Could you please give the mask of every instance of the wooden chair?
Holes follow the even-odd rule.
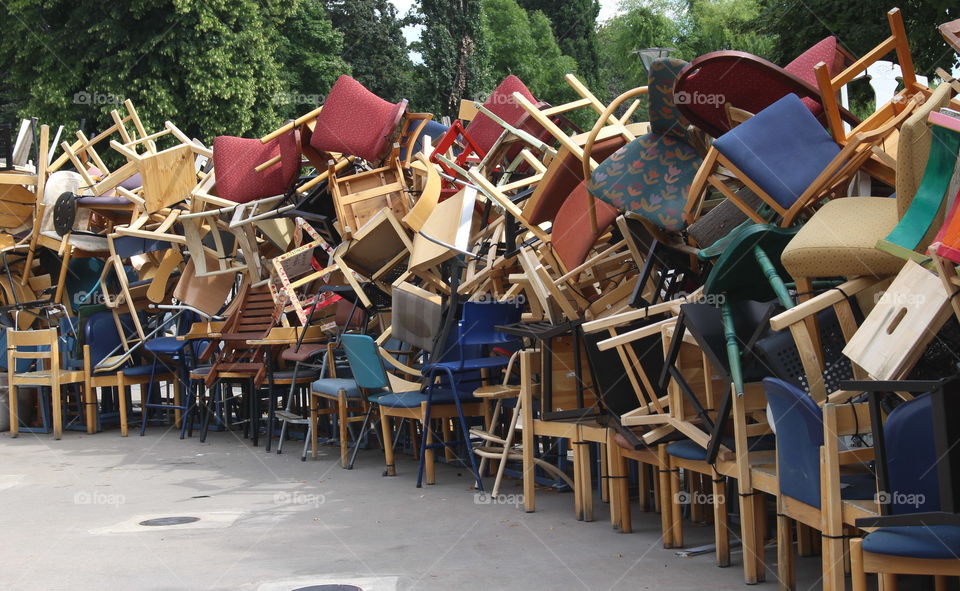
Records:
[[[42,397],[44,388],[51,390],[52,427],[55,440],[61,438],[63,429],[63,387],[78,384],[83,385],[85,380],[84,371],[62,369],[59,342],[59,332],[57,328],[50,328],[27,331],[7,330],[8,359],[9,409],[11,420],[10,432],[12,437],[16,437],[20,431],[32,431],[21,427],[19,417],[17,388],[22,387],[38,387],[38,396]],[[21,359],[42,366],[31,371],[17,372]],[[89,393],[83,392],[81,398],[84,404],[91,404],[88,399]],[[94,427],[88,420],[88,431]],[[39,404],[45,404],[40,397]]]

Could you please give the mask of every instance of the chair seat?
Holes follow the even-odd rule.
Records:
[[[320,376],[320,370],[303,367],[299,367],[296,372],[289,370],[273,371],[273,380],[276,382],[285,382],[289,383],[294,377],[294,373],[296,373],[296,379],[298,383],[305,382],[311,382],[318,379]]]
[[[484,357],[471,359],[434,363],[425,365],[421,370],[425,373],[435,367],[443,367],[455,370],[469,370],[490,369],[504,367],[509,363],[509,357]]]
[[[328,396],[335,397],[339,395],[339,391],[343,390],[347,398],[361,398],[361,392],[354,379],[332,378],[318,379],[311,384],[311,391]]]
[[[162,354],[171,355],[179,353],[191,343],[185,340],[179,340],[175,337],[158,337],[148,341],[143,345],[146,350],[156,354]]]
[[[921,526],[909,526],[880,528],[869,534],[863,539],[862,547],[864,551],[876,554],[925,559],[944,559],[955,560],[960,554],[960,526],[940,525]]]
[[[132,377],[139,376],[150,375],[152,369],[152,365],[139,365],[137,366],[124,368],[121,370],[124,375]],[[159,365],[156,370],[158,375],[169,373],[167,369]]]
[[[44,386],[48,385],[53,376],[51,370],[43,370],[39,371],[15,373],[14,382],[17,385],[39,385]],[[60,370],[58,373],[58,378],[61,384],[84,382],[85,380],[84,372],[75,370]]]
[[[849,197],[830,201],[814,214],[784,249],[781,258],[784,268],[795,278],[846,276],[880,276],[896,274],[904,264],[904,260],[876,248],[877,242],[887,237],[899,221],[896,199],[876,197]]]
[[[407,391],[375,395],[370,397],[369,400],[382,406],[392,408],[418,408],[422,403],[427,401],[427,393],[416,391]],[[452,391],[448,389],[436,389],[433,395],[433,404],[454,404],[454,396]],[[477,400],[469,395],[461,394],[460,399],[461,403],[473,402]]]
[[[189,375],[189,379],[203,379],[208,376],[211,370],[212,366],[199,366],[201,367],[196,367],[190,370]]]
[[[317,344],[301,344],[299,348],[295,347],[290,347],[284,350],[281,354],[281,358],[288,361],[295,361],[304,362],[327,349],[327,343],[319,343]]]
[[[695,461],[706,461],[706,451],[702,446],[691,440],[687,439],[668,444],[667,451],[668,455],[679,458]],[[767,451],[775,449],[775,438],[772,434],[751,438],[748,441],[749,451]],[[732,450],[734,447],[734,442],[733,438],[723,438],[722,444]]]

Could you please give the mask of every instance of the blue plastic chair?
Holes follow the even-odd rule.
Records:
[[[424,369],[427,381],[426,392],[421,389],[396,392],[392,388],[376,343],[369,335],[344,334],[340,340],[346,354],[356,385],[365,390],[376,392],[368,397],[369,401],[378,405],[380,410],[387,467],[385,475],[395,475],[389,417],[412,418],[422,421],[424,432],[420,452],[417,487],[422,486],[423,474],[425,467],[426,450],[435,446],[426,444],[432,405],[453,405],[465,440],[469,441],[469,431],[463,411],[463,402],[469,401],[469,397],[459,395],[452,369],[439,366]],[[473,453],[468,453],[469,461],[478,489],[483,491],[482,484]],[[438,372],[451,376],[451,380],[442,385],[435,383]],[[450,446],[458,442],[445,442]]]

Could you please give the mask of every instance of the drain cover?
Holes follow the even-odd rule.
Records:
[[[150,519],[139,522],[139,525],[144,526],[166,526],[186,524],[196,522],[201,518],[189,516],[176,516],[174,517],[166,517]]]
[[[354,585],[344,584],[322,584],[320,585],[315,585],[296,588],[291,591],[363,591],[362,588]]]

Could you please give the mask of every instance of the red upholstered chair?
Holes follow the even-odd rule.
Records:
[[[317,118],[310,141],[310,146],[319,151],[334,152],[356,156],[377,164],[386,157],[396,136],[407,106],[406,100],[393,104],[378,97],[350,76],[342,75],[333,86]]]
[[[814,115],[822,118],[823,108],[813,68],[819,62],[824,62],[831,74],[839,71],[845,59],[833,37],[829,37],[816,44],[783,68],[750,53],[739,51],[720,51],[708,53],[693,60],[678,76],[674,89],[677,106],[689,121],[713,137],[718,137],[732,128],[726,114],[726,104],[753,113],[758,112],[790,93],[798,94]],[[860,122],[848,111],[842,110],[843,118],[854,125]]]
[[[568,272],[582,264],[598,239],[604,234],[609,226],[613,224],[619,212],[616,208],[591,196],[587,190],[585,182],[581,181],[562,204],[554,220],[550,244],[564,272]],[[597,214],[597,232],[591,232],[589,213],[589,199],[593,199]]]
[[[214,169],[216,176],[217,196],[235,203],[247,203],[254,200],[283,194],[290,188],[297,177],[300,165],[296,134],[293,130],[263,144],[260,140],[227,136],[216,137],[213,146]],[[263,162],[275,159],[278,155],[281,160],[259,172],[254,169]]]

